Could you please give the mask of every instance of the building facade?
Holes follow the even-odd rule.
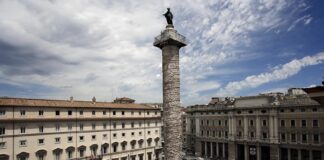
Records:
[[[186,122],[187,152],[209,159],[240,160],[324,160],[324,106],[313,100],[299,91],[291,91],[287,94],[278,93],[266,94],[262,94],[255,96],[250,96],[235,98],[226,98],[223,100],[214,97],[208,105],[201,105],[189,106],[187,109]]]
[[[136,104],[130,99],[125,98],[117,99],[114,103],[108,102],[96,102],[95,98],[91,101],[76,101],[72,98],[69,100],[54,100],[34,99],[12,98],[0,98],[0,160],[34,160],[91,159],[116,160],[152,160],[158,158],[161,147],[160,139],[161,129],[161,116],[160,109],[140,104]]]

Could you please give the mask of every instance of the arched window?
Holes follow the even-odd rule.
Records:
[[[96,156],[97,155],[97,151],[98,145],[97,144],[93,144],[90,146],[91,154],[91,155]]]
[[[118,142],[114,142],[113,144],[112,142],[113,152],[117,152],[118,150],[117,151],[118,146]]]
[[[67,148],[66,149],[66,154],[67,154],[69,159],[73,158],[73,154],[75,150],[75,147],[71,146]]]
[[[80,158],[81,157],[84,157],[84,153],[86,149],[86,146],[83,145],[78,147],[79,153]]]
[[[29,157],[29,153],[25,152],[20,152],[22,153],[17,154],[17,159],[20,160],[27,160]]]
[[[124,141],[120,144],[122,145],[122,149],[123,151],[126,150],[127,143],[128,142]]]
[[[109,145],[108,143],[104,143],[103,145],[102,143],[101,150],[102,155],[103,154],[107,154],[108,153],[108,149]]]
[[[47,153],[47,151],[43,149],[42,150],[38,150],[36,153],[37,160],[44,160]],[[0,159],[1,159],[1,158],[0,157]]]

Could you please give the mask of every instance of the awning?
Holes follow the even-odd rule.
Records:
[[[37,157],[38,156],[42,156],[46,155],[47,151],[43,149],[39,150],[36,152]],[[1,159],[1,158],[0,157],[0,159]]]
[[[18,159],[23,158],[28,158],[29,157],[29,153],[25,152],[22,152],[18,154],[17,153],[17,157]]]
[[[60,154],[58,153],[62,153],[63,149],[57,148],[53,150],[53,153]]]
[[[90,149],[94,150],[92,149],[97,149],[98,147],[98,145],[97,144],[93,144],[90,146]]]
[[[69,147],[67,147],[66,150],[68,152],[74,152],[75,151],[75,147],[71,146]]]
[[[104,147],[108,147],[110,145],[107,143],[105,143],[100,146]]]
[[[78,150],[86,150],[86,146],[82,145],[78,147]]]
[[[9,160],[9,155],[4,154],[0,154],[0,159],[3,160]]]

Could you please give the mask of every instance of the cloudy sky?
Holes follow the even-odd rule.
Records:
[[[291,87],[306,87],[320,84],[324,75],[324,14],[322,10],[324,6],[324,2],[320,0],[217,0],[210,1],[204,0],[159,1],[145,0],[136,1],[132,0],[47,0],[0,0],[0,96],[63,99],[67,99],[71,96],[81,100],[90,100],[94,96],[101,101],[110,101],[117,97],[125,96],[133,98],[140,102],[162,102],[161,50],[152,46],[154,38],[164,29],[166,22],[162,14],[166,11],[166,7],[170,7],[175,17],[174,21],[176,30],[187,37],[188,45],[180,50],[181,86],[181,100],[184,105],[207,103],[212,96],[233,96],[252,95],[266,92],[283,91]]]

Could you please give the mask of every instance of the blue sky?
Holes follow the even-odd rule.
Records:
[[[162,102],[161,51],[152,45],[154,38],[164,29],[166,22],[162,15],[169,6],[175,17],[174,21],[177,31],[187,37],[188,45],[180,50],[181,86],[181,101],[184,106],[196,104],[207,103],[212,96],[241,96],[269,92],[284,92],[291,87],[306,87],[320,84],[324,76],[324,14],[322,10],[324,2],[320,0],[305,1],[301,0],[223,0],[205,1],[201,0],[163,1],[133,1],[129,0],[113,1],[92,1],[80,0],[58,1],[0,1],[0,96],[61,99],[67,99],[71,96],[81,100],[90,100],[94,96],[101,101],[110,101],[117,97],[127,96],[135,99],[139,102]]]

